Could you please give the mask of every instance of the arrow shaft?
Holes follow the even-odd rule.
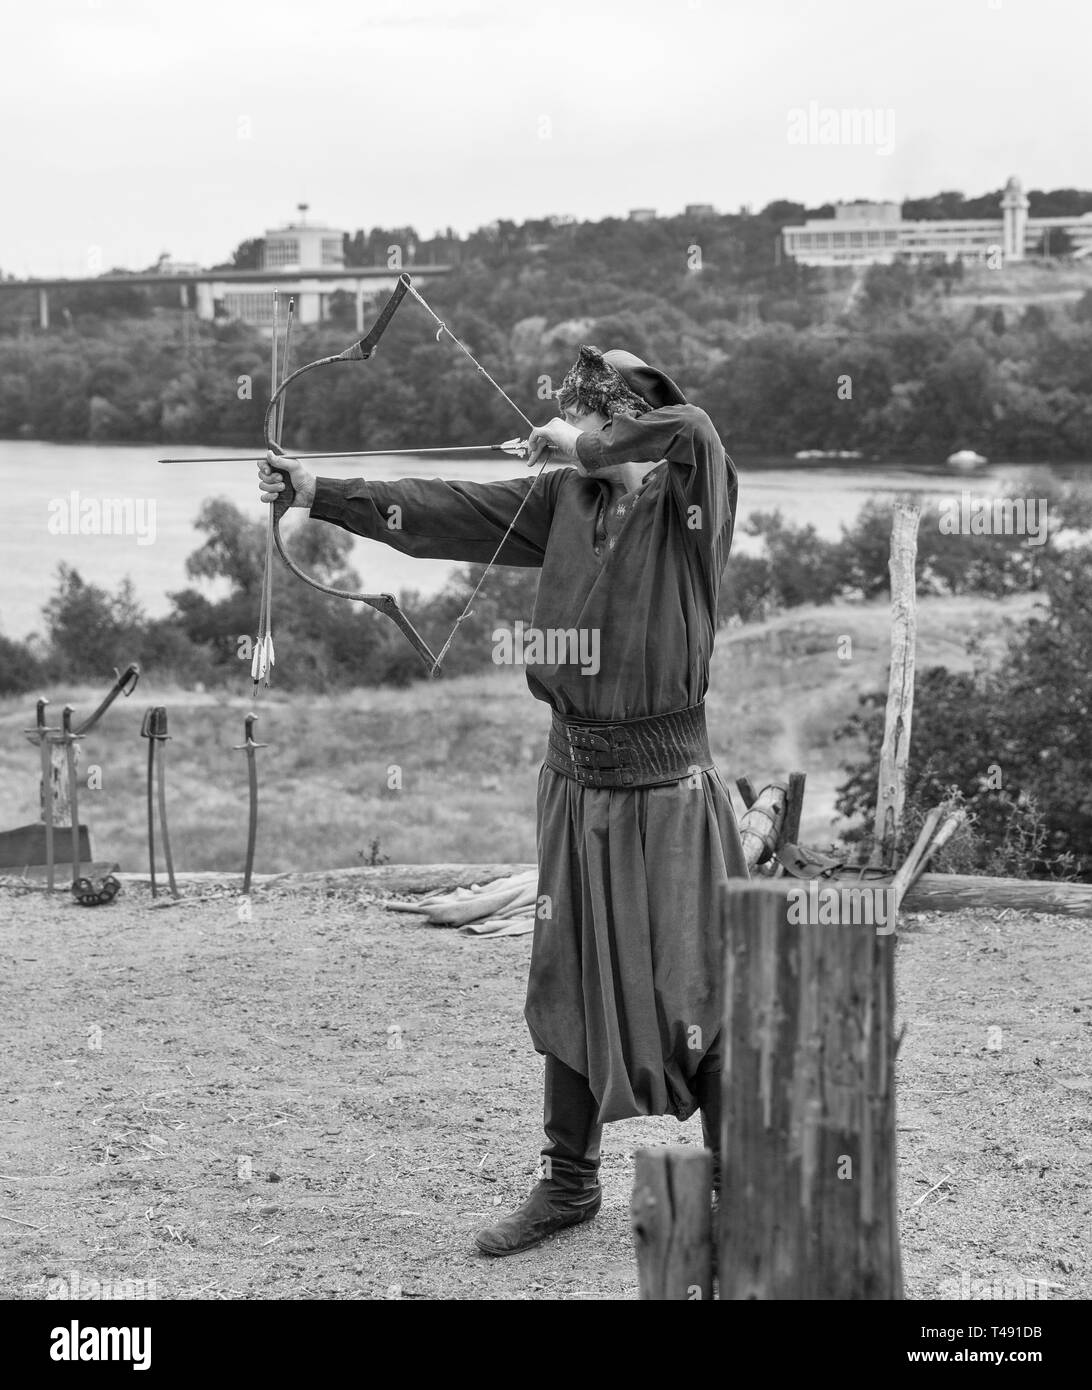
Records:
[[[490,452],[516,453],[500,444],[490,445],[336,452],[288,454],[288,457],[305,460],[377,457],[441,455],[455,455]],[[248,455],[244,456],[223,456],[196,458],[164,458],[157,461],[163,464],[183,464],[263,462],[265,456]]]

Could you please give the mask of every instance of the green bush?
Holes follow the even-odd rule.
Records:
[[[1006,657],[997,668],[957,674],[937,666],[917,674],[906,799],[921,814],[956,788],[973,814],[977,845],[972,857],[977,872],[996,873],[1006,865],[1031,878],[1072,873],[1092,881],[1092,684],[1092,545],[1065,551],[1045,573],[1042,611],[1021,624],[1009,637]],[[853,821],[846,838],[865,839],[874,814],[877,770],[882,743],[885,693],[873,692],[862,697],[859,709],[836,734],[839,739],[864,740],[864,754],[845,765],[848,777],[838,790],[837,811]],[[903,839],[913,839],[910,820]]]

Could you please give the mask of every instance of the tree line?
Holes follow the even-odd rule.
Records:
[[[548,387],[557,384],[583,342],[626,347],[667,370],[711,416],[734,455],[786,455],[802,449],[854,449],[874,458],[943,459],[956,448],[971,447],[994,458],[1066,460],[1087,457],[1092,433],[1092,290],[1063,307],[951,306],[964,273],[961,264],[873,266],[864,275],[777,262],[780,228],[821,210],[781,201],[753,215],[578,222],[562,218],[495,223],[463,239],[448,233],[424,240],[411,228],[377,228],[346,238],[351,264],[385,265],[396,246],[406,265],[446,262],[453,272],[427,289],[436,310],[533,419],[549,417]],[[0,438],[255,444],[269,387],[267,335],[241,322],[180,322],[176,288],[81,287],[56,292],[53,331],[31,332],[17,296],[0,296]],[[317,374],[292,395],[285,441],[295,449],[457,444],[510,436],[514,422],[510,410],[448,341],[438,343],[421,308],[408,300],[390,326],[381,352],[363,368]],[[334,295],[327,324],[295,334],[295,362],[338,352],[356,335],[351,297]],[[1092,195],[1065,190],[1031,196],[1051,207],[1092,205]],[[951,212],[954,194],[933,200],[937,214]],[[242,263],[255,258],[255,242],[238,251]]]

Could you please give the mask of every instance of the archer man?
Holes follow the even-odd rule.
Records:
[[[637,1116],[671,1114],[683,1121],[700,1108],[705,1143],[714,1153],[714,1186],[719,1188],[721,961],[720,891],[728,878],[748,876],[729,794],[710,756],[704,710],[720,582],[732,541],[738,483],[711,420],[666,375],[627,352],[584,346],[556,395],[563,416],[530,433],[528,463],[560,458],[573,464],[540,477],[480,484],[414,478],[391,483],[315,478],[292,457],[268,455],[292,476],[297,505],[310,507],[310,516],[416,556],[484,563],[492,557],[525,500],[498,562],[541,569],[532,627],[595,632],[601,657],[595,675],[574,664],[528,666],[530,693],[551,706],[553,720],[537,798],[539,898],[550,914],[535,923],[525,1015],[535,1049],[545,1056],[543,1176],[521,1206],[475,1237],[486,1255],[511,1255],[594,1216],[602,1205],[598,1173],[603,1123]],[[264,462],[259,467],[262,499],[273,503],[284,484]],[[390,508],[400,508],[402,529],[387,529]]]

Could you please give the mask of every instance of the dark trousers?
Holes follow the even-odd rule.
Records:
[[[598,1107],[586,1078],[550,1054],[545,1056],[544,1128],[547,1140],[542,1150],[543,1176],[565,1188],[578,1189],[596,1185],[603,1126],[597,1122]],[[704,1145],[713,1153],[713,1188],[719,1192],[721,1181],[721,1056],[719,1038],[700,1063],[695,1079],[694,1088],[701,1115]]]

